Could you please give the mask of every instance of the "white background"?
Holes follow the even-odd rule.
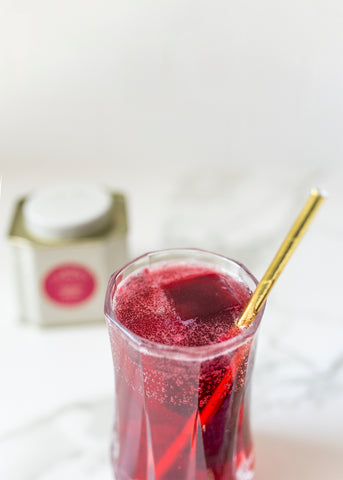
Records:
[[[38,1],[0,0],[0,169],[2,174],[0,272],[1,303],[0,334],[0,476],[6,480],[111,479],[108,450],[112,411],[112,373],[108,342],[104,325],[46,331],[34,330],[15,323],[6,233],[15,199],[41,185],[71,178],[94,180],[128,195],[131,256],[160,247],[195,246],[217,251],[242,261],[260,277],[312,185],[319,184],[331,194],[272,294],[261,334],[256,368],[253,413],[258,458],[257,479],[342,479],[343,415],[341,278],[342,265],[343,81],[343,3],[337,0],[243,1],[203,0]]]

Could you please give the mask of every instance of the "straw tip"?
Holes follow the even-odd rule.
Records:
[[[318,197],[323,198],[323,199],[328,197],[328,192],[324,189],[322,189],[318,187],[315,187],[311,189],[311,195],[314,195]]]

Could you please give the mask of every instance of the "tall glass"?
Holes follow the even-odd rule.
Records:
[[[257,332],[263,312],[261,311],[250,327],[244,330],[237,336],[220,343],[194,347],[172,346],[152,342],[131,332],[120,323],[114,313],[115,292],[119,285],[131,274],[145,267],[168,262],[181,262],[206,265],[244,282],[252,292],[258,283],[243,265],[222,256],[201,250],[189,249],[175,249],[148,253],[129,263],[111,276],[105,298],[105,310],[111,345],[115,375],[115,417],[111,456],[116,480],[250,480],[254,475],[254,453],[250,427],[249,411],[252,367],[254,362]]]

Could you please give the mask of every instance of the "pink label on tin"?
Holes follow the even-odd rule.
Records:
[[[85,301],[91,296],[95,289],[96,284],[94,275],[82,265],[69,263],[60,265],[49,272],[45,278],[43,284],[44,291],[51,300],[60,304],[72,306]]]

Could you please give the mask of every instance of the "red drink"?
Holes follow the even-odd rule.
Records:
[[[110,282],[108,294],[111,301],[106,308],[116,376],[116,417],[112,457],[116,480],[235,480],[252,478],[254,459],[248,417],[250,374],[253,358],[253,336],[257,328],[242,331],[234,324],[247,303],[255,282],[245,282],[237,272],[229,274],[219,263],[235,262],[202,251],[174,250],[175,260],[161,263],[163,252],[156,253],[155,265],[149,260],[124,280],[130,272],[132,265],[121,271]],[[250,276],[240,265],[234,264],[237,271],[242,270],[246,277]],[[193,257],[193,262],[184,263],[186,254]]]

